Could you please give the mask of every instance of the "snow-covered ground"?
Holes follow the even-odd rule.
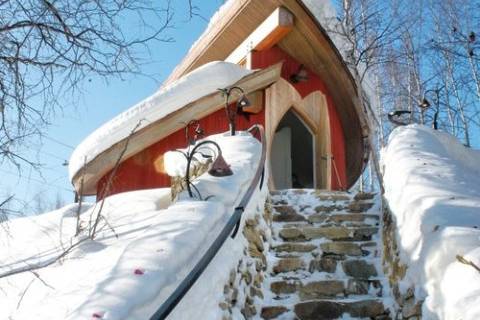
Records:
[[[415,286],[417,298],[425,298],[423,309],[424,319],[480,319],[480,240],[480,152],[465,147],[455,138],[447,134],[417,125],[396,128],[391,135],[388,145],[382,152],[386,197],[397,224],[397,235],[402,262],[408,266],[407,274],[401,285],[401,289],[405,290],[409,287]]]
[[[117,194],[106,199],[102,214],[106,218],[100,222],[101,228],[94,240],[86,239],[85,232],[75,238],[76,214],[76,204],[32,218],[20,218],[9,223],[7,228],[0,229],[1,248],[0,255],[0,319],[148,319],[195,264],[219,232],[248,187],[259,161],[261,147],[259,142],[248,134],[240,134],[233,137],[218,135],[212,137],[219,145],[234,174],[228,177],[214,177],[204,174],[194,182],[204,196],[213,195],[208,201],[192,200],[183,193],[175,203],[170,203],[170,189],[156,189]],[[208,319],[221,318],[219,303],[223,297],[223,285],[242,254],[245,240],[240,233],[235,239],[229,239],[204,274],[171,315],[171,319]],[[6,277],[1,277],[6,273],[53,260],[66,250],[70,252],[65,257],[47,267]],[[245,212],[246,217],[262,210],[267,188],[263,188],[263,193],[256,192]],[[82,226],[88,230],[89,219],[98,211],[99,205],[87,204],[81,215]],[[70,245],[81,242],[69,251]]]

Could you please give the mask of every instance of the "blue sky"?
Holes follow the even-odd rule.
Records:
[[[23,167],[19,178],[17,169],[7,164],[0,165],[0,201],[7,195],[14,194],[19,199],[27,203],[25,215],[35,211],[38,202],[31,200],[36,197],[41,199],[45,204],[53,204],[58,193],[67,204],[73,201],[73,189],[68,178],[67,167],[62,165],[64,161],[69,159],[74,147],[78,144],[89,134],[101,125],[123,111],[152,94],[158,89],[162,82],[185,55],[192,44],[196,40],[206,27],[207,21],[223,2],[222,0],[213,0],[197,2],[199,8],[198,13],[206,19],[199,17],[194,17],[190,20],[187,13],[186,1],[173,1],[175,13],[175,28],[168,30],[168,35],[172,37],[175,41],[171,43],[153,43],[150,47],[151,61],[143,67],[143,72],[155,75],[155,80],[147,77],[131,77],[124,80],[112,79],[107,83],[103,80],[94,78],[89,82],[86,81],[82,97],[77,106],[65,105],[63,111],[56,114],[52,119],[52,125],[45,131],[46,137],[43,141],[43,146],[34,141],[24,149],[25,154],[31,158],[37,158],[43,165],[39,172],[27,167]]]

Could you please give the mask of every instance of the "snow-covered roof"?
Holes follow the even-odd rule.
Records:
[[[169,85],[161,88],[151,96],[123,112],[103,125],[91,134],[76,147],[69,161],[69,174],[71,181],[84,165],[115,144],[127,138],[133,130],[139,131],[154,122],[163,118],[186,105],[214,92],[219,88],[228,87],[252,72],[235,64],[221,61],[215,61],[206,64],[180,78]]]

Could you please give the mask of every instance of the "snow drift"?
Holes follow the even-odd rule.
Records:
[[[480,272],[475,267],[480,265],[480,152],[465,147],[452,136],[417,124],[395,129],[391,134],[388,145],[382,152],[382,159],[384,171],[385,195],[397,225],[397,238],[402,262],[409,267],[400,288],[404,290],[413,285],[416,290],[416,298],[426,298],[423,307],[423,319],[480,319]]]
[[[85,238],[85,232],[78,237],[74,237],[76,205],[72,205],[31,219],[25,218],[16,219],[9,224],[8,229],[0,229],[0,240],[4,249],[0,253],[0,319],[116,319],[148,319],[192,268],[220,232],[248,187],[260,160],[261,144],[246,132],[233,137],[221,134],[210,137],[218,143],[234,174],[228,177],[215,177],[205,174],[194,181],[195,185],[204,197],[211,196],[208,201],[191,200],[184,192],[175,203],[170,203],[170,189],[158,189],[128,192],[109,197],[102,212],[108,224],[103,223],[95,240],[85,239],[63,259],[33,273],[27,272],[1,278],[7,272],[50,261],[60,254],[73,243]],[[217,306],[223,297],[223,285],[227,282],[230,270],[235,267],[242,254],[246,241],[240,233],[234,240],[229,238],[203,275],[173,312],[170,319],[221,319],[221,309]],[[258,188],[244,213],[245,218],[262,210],[268,188],[259,193]],[[86,229],[93,212],[99,208],[89,204],[81,215],[82,226]]]

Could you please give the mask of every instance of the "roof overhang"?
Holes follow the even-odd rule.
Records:
[[[96,194],[97,184],[101,178],[114,168],[114,165],[123,161],[157,142],[178,130],[184,127],[184,123],[188,123],[194,115],[195,119],[200,119],[224,107],[225,99],[220,91],[216,91],[203,97],[184,106],[162,118],[139,130],[133,133],[128,137],[113,145],[84,165],[82,169],[77,172],[72,179],[75,190],[83,195],[92,195]],[[262,89],[277,81],[280,77],[282,64],[279,63],[268,68],[256,71],[244,77],[232,85],[241,87],[246,94]],[[235,90],[231,94],[230,101],[234,101],[240,97],[240,93]]]

